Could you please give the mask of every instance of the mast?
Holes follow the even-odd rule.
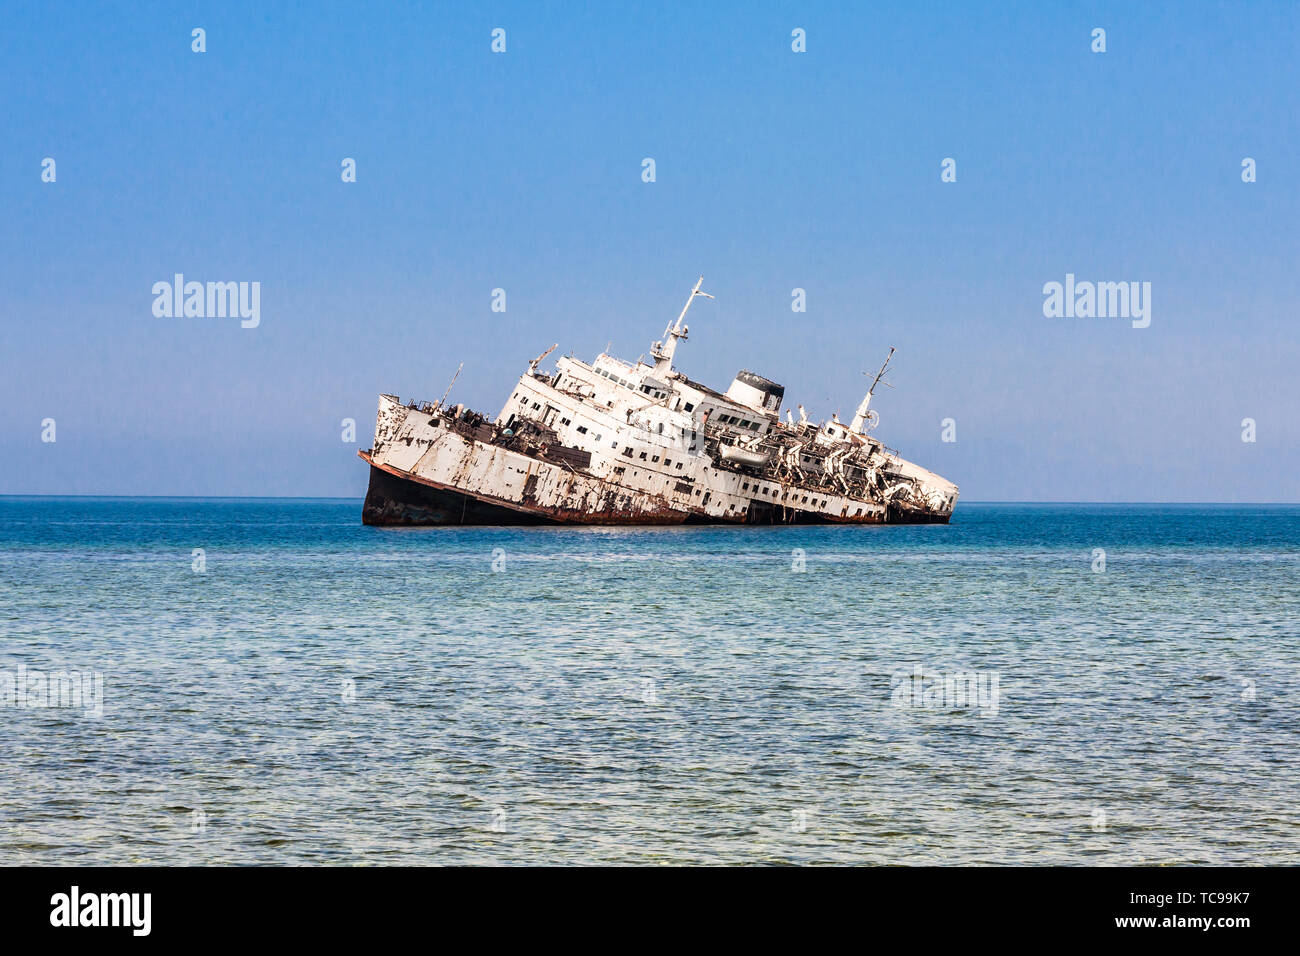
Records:
[[[654,370],[656,374],[665,377],[671,372],[673,357],[679,340],[688,338],[689,327],[682,325],[695,296],[701,296],[712,299],[712,295],[699,291],[704,277],[700,276],[675,323],[670,324],[665,331],[663,340],[653,343],[651,353],[655,360]]]
[[[876,386],[881,383],[896,349],[891,347],[889,354],[874,379],[864,398],[860,404],[855,414],[850,427],[850,431],[856,434],[861,432],[868,419],[870,402]],[[888,387],[892,387],[889,383],[883,382]]]

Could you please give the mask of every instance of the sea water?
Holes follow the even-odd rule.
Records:
[[[1294,864],[1300,861],[1300,506],[984,505],[960,502],[948,527],[365,528],[359,500],[0,498],[0,864],[390,864],[449,863]],[[79,699],[68,693],[71,674],[92,690]]]

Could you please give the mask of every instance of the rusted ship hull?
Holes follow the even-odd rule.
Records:
[[[779,505],[752,508],[741,518],[720,517],[700,510],[654,510],[614,507],[591,511],[574,508],[545,507],[532,502],[514,502],[482,494],[470,493],[375,462],[368,452],[358,454],[370,464],[370,478],[362,514],[363,524],[378,526],[477,526],[746,524],[753,525],[864,524],[912,524],[947,523],[949,516],[897,509],[878,515],[834,517]]]
[[[496,503],[479,499],[471,495],[390,473],[372,463],[367,493],[363,507],[362,520],[366,525],[385,526],[491,525],[497,526],[551,524],[548,519]]]
[[[514,502],[487,495],[471,493],[378,464],[364,452],[360,455],[371,463],[369,485],[362,513],[363,524],[380,526],[488,525],[493,526],[566,525],[579,524],[602,525],[661,525],[686,523],[689,515],[668,510],[656,511],[613,508],[592,512],[556,507],[547,507],[530,502]]]

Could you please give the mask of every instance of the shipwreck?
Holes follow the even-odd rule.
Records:
[[[688,379],[673,364],[678,344],[688,338],[687,312],[701,292],[700,278],[680,314],[651,349],[652,362],[628,363],[604,353],[589,364],[571,356],[558,358],[553,373],[540,370],[555,345],[530,362],[495,419],[448,402],[405,402],[392,395],[380,396],[373,447],[358,453],[371,470],[361,519],[368,525],[674,524],[948,523],[958,497],[957,485],[905,459],[870,434],[880,419],[870,403],[889,366],[887,358],[850,421],[810,421],[801,405],[781,418],[784,387],[750,371],[740,371],[724,393]]]

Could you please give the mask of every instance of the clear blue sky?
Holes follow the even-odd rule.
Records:
[[[455,397],[494,415],[527,360],[553,342],[588,359],[605,347],[634,360],[675,316],[698,273],[717,300],[697,302],[677,365],[693,378],[724,386],[741,366],[780,381],[816,415],[851,414],[872,368],[896,345],[895,389],[879,396],[880,438],[957,482],[968,500],[1300,501],[1299,346],[1300,259],[1300,4],[888,4],[455,4],[7,4],[0,38],[0,355],[0,494],[362,495],[377,393],[436,399],[463,360]],[[155,318],[151,286],[179,271],[191,279],[261,282],[261,327],[245,331],[233,319]],[[1082,279],[1152,282],[1152,321],[1044,318],[1042,285],[1070,272]],[[359,444],[340,442],[340,421],[357,419]],[[1107,53],[1090,52],[1092,28],[1107,29]],[[507,289],[507,313],[490,312],[492,288]],[[191,53],[191,28],[207,30],[207,53]],[[807,289],[807,313],[791,313],[792,288]],[[957,159],[957,183],[939,181],[943,158]],[[943,418],[957,419],[957,443],[939,441]],[[492,28],[507,30],[507,53],[490,52]],[[342,158],[357,159],[357,183],[340,181]],[[1242,158],[1257,160],[1258,182],[1241,182]],[[1244,417],[1257,420],[1257,443],[1239,440]],[[793,28],[807,30],[807,53],[790,51]],[[641,182],[642,158],[657,160],[657,182]],[[57,442],[41,443],[43,418],[57,420]],[[56,159],[57,182],[41,182],[42,158]]]

